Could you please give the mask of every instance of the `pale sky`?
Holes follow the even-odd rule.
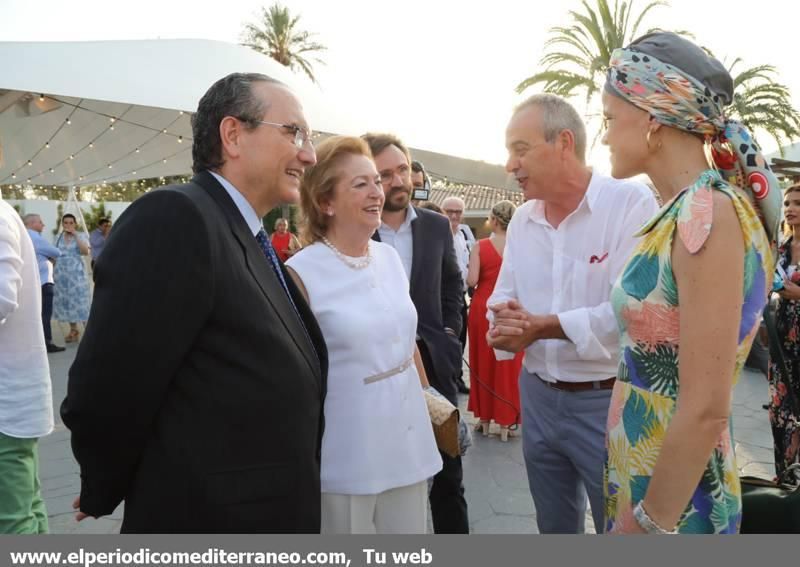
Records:
[[[340,114],[357,116],[374,131],[393,131],[411,146],[494,163],[505,163],[504,131],[512,106],[536,90],[529,90],[522,97],[513,91],[516,84],[536,71],[550,27],[569,24],[568,9],[581,10],[579,0],[564,0],[555,2],[416,0],[395,1],[375,0],[287,0],[283,3],[301,16],[301,28],[317,33],[316,39],[329,48],[322,56],[328,65],[316,67],[322,95]],[[0,41],[77,41],[82,40],[198,38],[238,42],[243,23],[255,20],[260,7],[271,0],[227,0],[212,2],[196,0],[0,0]],[[779,68],[780,80],[792,89],[795,105],[800,107],[800,66],[797,62],[800,8],[796,1],[778,0],[741,1],[671,0],[671,7],[654,9],[640,31],[657,25],[666,29],[686,29],[723,60],[742,57],[746,66],[769,63]],[[607,171],[607,155],[601,148],[591,152],[590,163]],[[776,145],[763,133],[759,138],[766,151],[776,150]],[[582,115],[586,109],[583,99],[573,101]],[[648,2],[633,0],[636,13]]]

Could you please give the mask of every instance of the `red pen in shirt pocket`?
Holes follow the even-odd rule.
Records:
[[[591,264],[598,263],[602,263],[608,256],[608,252],[605,252],[602,256],[598,257],[597,255],[592,255],[589,262]]]

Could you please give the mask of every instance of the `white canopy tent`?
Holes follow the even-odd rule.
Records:
[[[68,188],[189,174],[191,170],[191,131],[189,114],[196,109],[198,101],[213,82],[232,72],[261,72],[285,82],[299,95],[310,125],[316,132],[359,135],[372,129],[357,112],[348,112],[346,103],[325,98],[317,86],[268,57],[238,45],[209,40],[185,39],[173,40],[101,41],[87,42],[0,42],[0,140],[6,157],[0,168],[0,186],[56,188],[66,192]],[[518,191],[513,178],[500,166],[411,148],[414,157],[423,161],[432,175],[475,186],[482,191],[497,187]]]
[[[145,40],[141,41],[58,42],[0,42],[0,140],[3,144],[5,159],[0,170],[0,185],[71,187],[186,174],[191,171],[191,130],[189,113],[194,111],[200,98],[214,81],[234,71],[265,73],[286,83],[299,95],[311,127],[317,131],[353,134],[361,134],[366,128],[336,113],[335,108],[323,105],[321,92],[313,84],[267,57],[242,46],[209,40]]]

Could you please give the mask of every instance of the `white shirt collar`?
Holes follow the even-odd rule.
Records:
[[[226,179],[214,171],[209,171],[220,183],[225,189],[234,202],[254,236],[264,227],[262,221],[252,206],[242,194]]]
[[[385,230],[390,230],[394,232],[400,232],[410,227],[411,222],[415,220],[418,216],[413,206],[409,204],[407,208],[407,212],[406,217],[404,221],[396,231],[387,224],[383,222],[381,228]]]
[[[585,194],[575,211],[579,210],[585,205],[588,209],[590,213],[594,210],[598,196],[602,189],[603,179],[593,171]],[[540,222],[547,223],[545,212],[545,205],[544,201],[536,199],[529,212],[529,219],[535,222]]]
[[[410,226],[411,222],[417,219],[418,217],[415,208],[411,205],[408,206],[408,211],[404,225],[406,225]]]

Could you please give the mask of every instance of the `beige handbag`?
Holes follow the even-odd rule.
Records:
[[[459,441],[459,429],[460,425],[459,412],[455,406],[433,387],[427,386],[423,391],[438,449],[453,458],[457,457],[462,453]],[[363,379],[365,385],[376,383],[404,371],[413,364],[414,358],[409,358],[402,365],[387,371]],[[471,440],[465,443],[464,451],[471,444]]]
[[[425,398],[438,448],[443,452],[453,458],[458,457],[460,453],[458,434],[459,428],[459,410],[448,400],[432,387],[424,390]]]

